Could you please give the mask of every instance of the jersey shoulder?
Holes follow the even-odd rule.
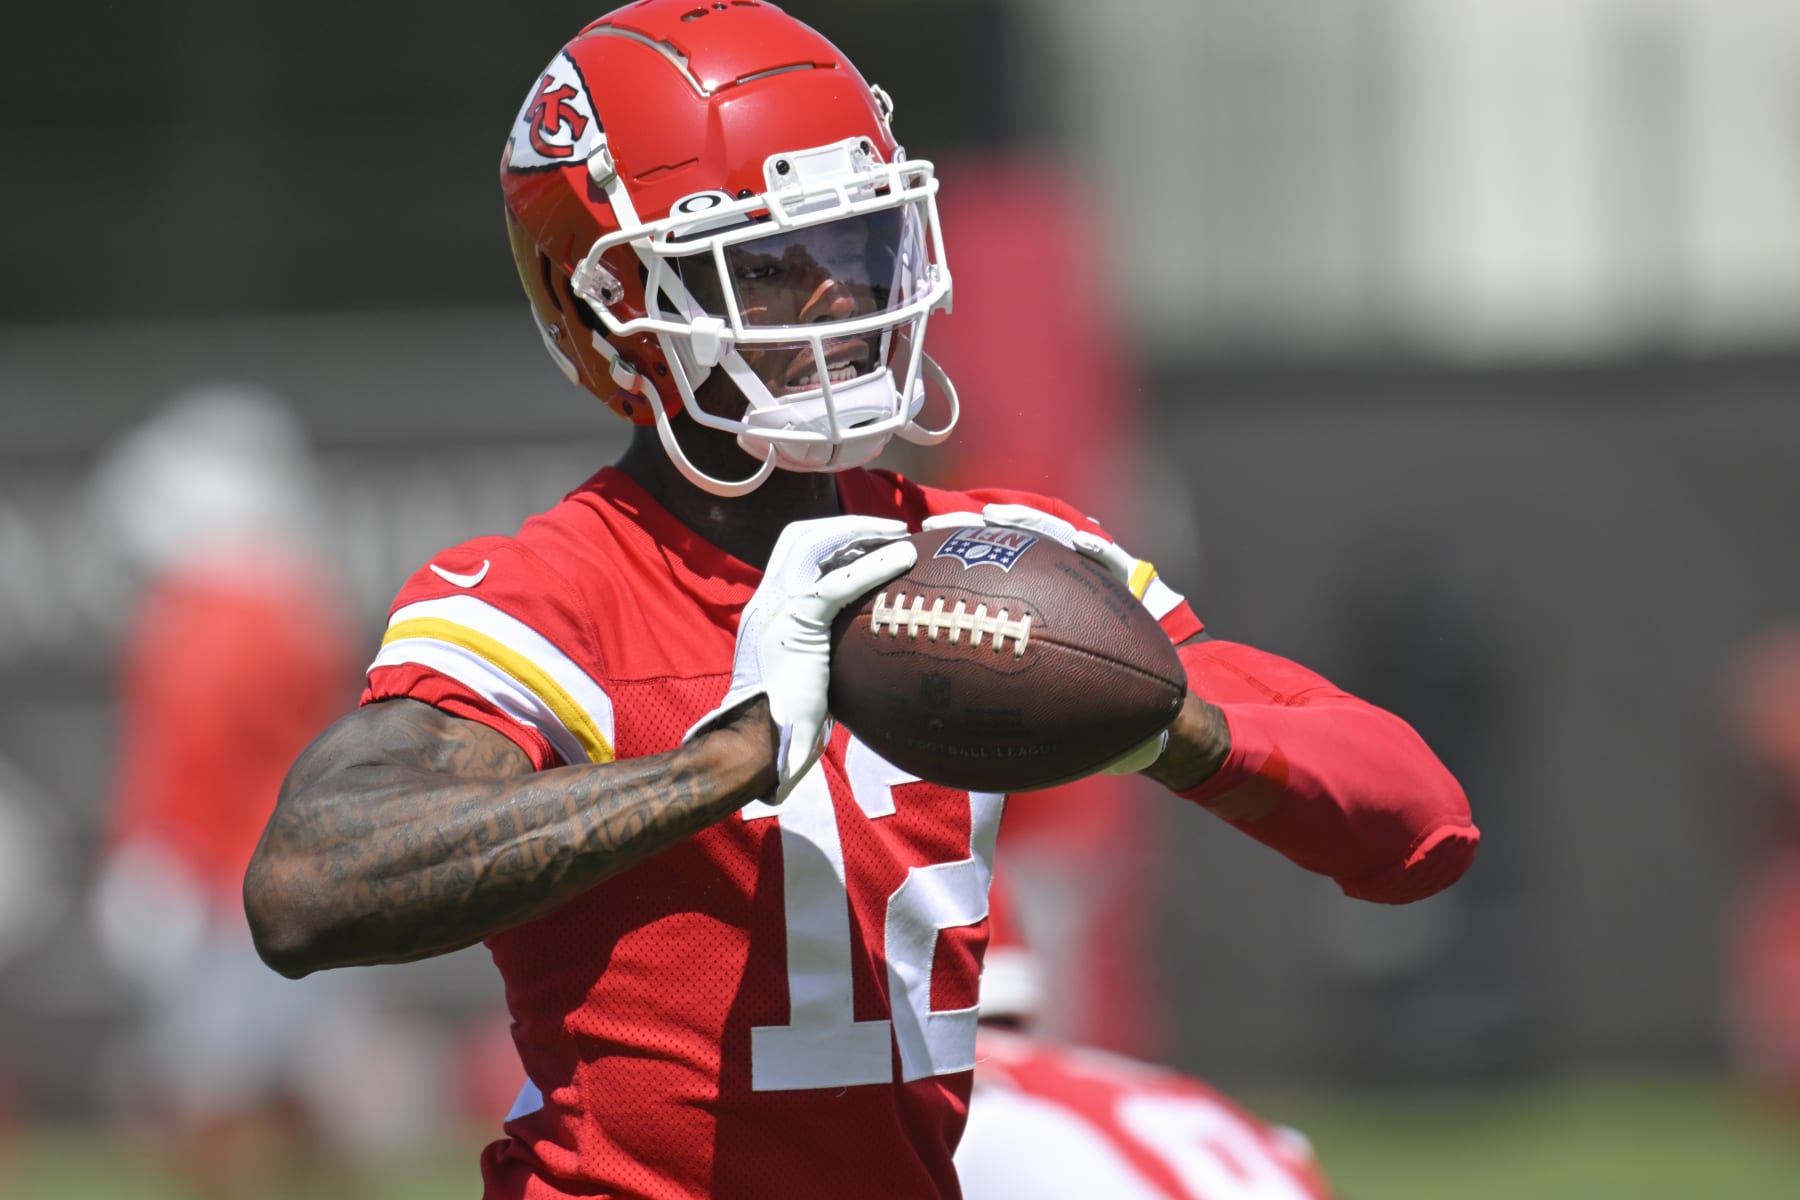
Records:
[[[517,536],[482,536],[437,551],[405,581],[394,600],[380,647],[369,668],[363,703],[400,697],[419,700],[497,729],[520,745],[540,768],[567,762],[608,761],[613,757],[611,704],[598,679],[605,675],[587,592],[570,577],[570,565],[553,564],[541,549],[542,537],[530,524]]]
[[[570,590],[560,572],[517,537],[492,535],[477,537],[436,551],[403,582],[390,608],[390,616],[414,605],[459,596],[509,608],[554,611]]]

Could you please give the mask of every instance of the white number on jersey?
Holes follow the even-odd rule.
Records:
[[[754,802],[742,811],[744,820],[776,819],[782,844],[790,1015],[788,1024],[752,1029],[752,1085],[757,1091],[850,1086],[892,1082],[892,1042],[898,1042],[903,1079],[909,1081],[973,1068],[977,1011],[974,1007],[942,1011],[931,1009],[931,974],[939,931],[976,923],[987,916],[987,895],[1003,798],[999,794],[971,793],[970,856],[960,860],[914,866],[887,902],[884,931],[892,1019],[856,1021],[853,1014],[851,914],[838,819],[822,766],[814,765],[779,808]],[[894,787],[914,780],[851,738],[844,763],[858,809],[867,820],[879,820],[897,813]]]
[[[1203,1097],[1138,1094],[1121,1097],[1114,1111],[1119,1127],[1138,1144],[1164,1162],[1179,1178],[1186,1195],[1214,1200],[1308,1200],[1310,1194],[1295,1180],[1290,1168],[1277,1159],[1255,1130],[1229,1109]]]

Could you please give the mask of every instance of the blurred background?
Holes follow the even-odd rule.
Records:
[[[1456,890],[1405,910],[1364,906],[1155,791],[1015,800],[1002,853],[1051,972],[1051,1031],[1178,1065],[1307,1130],[1346,1197],[1800,1196],[1800,404],[1800,7],[1791,0],[797,0],[790,4],[895,96],[900,140],[938,165],[957,310],[931,330],[969,411],[949,448],[903,464],[925,478],[1051,490],[1091,510],[1190,598],[1216,634],[1290,655],[1412,720],[1466,784],[1485,838],[1478,864]],[[480,532],[508,532],[617,454],[627,429],[545,361],[506,252],[494,169],[508,125],[541,66],[600,6],[166,0],[20,11],[0,59],[0,849],[0,1195],[235,1195],[232,1173],[184,1170],[180,1141],[295,1158],[295,1189],[386,1197],[474,1194],[473,1147],[494,1134],[518,1080],[484,954],[348,975],[300,1004],[284,988],[264,1009],[280,1037],[208,1016],[204,998],[255,987],[207,948],[236,903],[232,873],[265,812],[208,812],[203,780],[256,778],[250,760],[170,765],[166,747],[256,744],[285,759],[355,698],[395,588],[437,548]]]

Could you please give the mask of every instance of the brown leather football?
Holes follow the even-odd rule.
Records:
[[[890,763],[925,780],[972,791],[1009,792],[1041,789],[1089,774],[1152,736],[1173,721],[1186,693],[1185,673],[1164,630],[1108,568],[1045,536],[1009,526],[977,526],[912,534],[919,558],[913,569],[846,606],[833,624],[829,708],[834,717]]]

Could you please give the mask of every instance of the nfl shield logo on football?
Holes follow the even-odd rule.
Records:
[[[934,558],[954,558],[961,561],[965,570],[978,565],[994,565],[1008,572],[1025,551],[1039,540],[1038,536],[1017,528],[998,526],[964,528],[945,541],[935,553]]]

